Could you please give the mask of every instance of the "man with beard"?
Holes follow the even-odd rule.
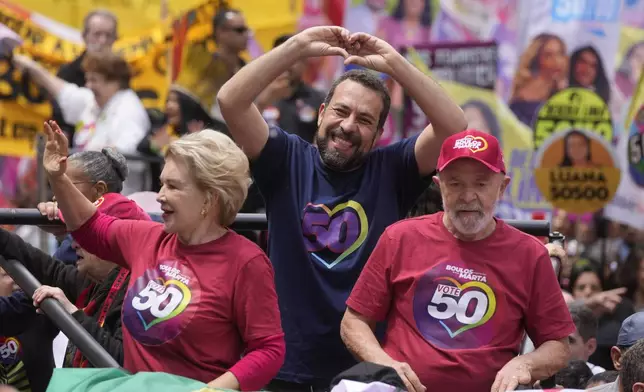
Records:
[[[437,385],[449,385],[450,390],[503,392],[546,379],[567,365],[570,354],[568,336],[576,330],[561,292],[546,247],[538,240],[494,218],[495,207],[509,183],[500,146],[496,137],[480,131],[468,130],[446,138],[441,150],[434,180],[440,187],[445,212],[406,220],[390,226],[382,235],[351,294],[341,328],[341,335],[348,348],[360,359],[394,368],[410,392],[422,392],[437,389]],[[534,352],[518,356],[525,329],[537,348]],[[373,326],[380,321],[387,321],[384,343],[380,345],[373,332]]]
[[[339,329],[346,299],[377,240],[387,226],[404,217],[428,184],[427,177],[433,172],[442,140],[466,127],[466,122],[462,111],[433,80],[414,67],[385,41],[363,33],[352,34],[340,27],[324,26],[305,30],[243,68],[224,85],[218,95],[220,107],[231,134],[251,160],[253,176],[265,199],[269,226],[269,255],[273,264],[287,348],[286,361],[278,377],[268,388],[283,391],[309,391],[328,390],[332,377],[355,364],[355,360],[342,344]],[[350,71],[335,81],[319,111],[318,132],[313,145],[276,127],[269,127],[253,103],[259,94],[275,79],[301,58],[342,55],[346,62],[388,74],[400,83],[433,123],[419,135],[382,149],[373,150],[390,108],[390,95],[377,75],[365,70]]]

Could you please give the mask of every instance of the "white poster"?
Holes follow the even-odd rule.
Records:
[[[509,105],[514,114],[523,122],[531,126],[537,110],[542,104],[559,91],[569,87],[579,87],[591,89],[610,105],[613,62],[617,52],[620,35],[622,0],[605,0],[597,1],[575,0],[526,0],[521,2],[520,19],[520,54],[509,92]]]

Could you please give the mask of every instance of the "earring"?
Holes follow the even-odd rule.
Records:
[[[204,206],[204,208],[202,208],[201,212],[202,218],[205,218],[207,214],[207,210]]]

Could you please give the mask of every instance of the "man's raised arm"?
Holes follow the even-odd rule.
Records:
[[[401,60],[394,63],[392,76],[396,80],[418,105],[431,123],[422,132],[415,145],[415,154],[421,175],[430,175],[436,166],[441,146],[444,140],[453,134],[466,130],[468,124],[462,109],[453,101],[442,87],[430,77],[423,73],[401,56]]]
[[[415,153],[420,175],[430,175],[435,168],[442,143],[446,138],[467,128],[467,121],[462,110],[432,78],[426,75],[410,63],[399,53],[385,41],[364,33],[359,33],[351,36],[351,44],[359,43],[359,47],[355,55],[350,57],[346,62],[364,66],[377,71],[386,73],[399,83],[406,92],[418,105],[431,123],[424,129],[415,145]]]
[[[217,96],[220,109],[231,135],[251,160],[257,158],[268,140],[268,126],[254,103],[259,94],[275,79],[285,71],[295,62],[302,58],[333,55],[340,55],[346,58],[348,55],[344,47],[349,38],[348,30],[338,27],[315,27],[304,31],[294,36],[285,43],[263,55],[245,66],[223,85]]]

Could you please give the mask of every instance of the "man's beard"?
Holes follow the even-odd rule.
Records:
[[[325,138],[321,136],[319,130],[315,137],[315,142],[320,153],[321,158],[325,165],[335,170],[346,171],[354,169],[363,163],[365,159],[365,153],[361,152],[359,148],[362,144],[362,139],[360,134],[356,132],[347,133],[338,126],[337,128],[327,130]],[[348,156],[335,149],[330,149],[329,144],[333,137],[342,139],[351,143],[353,151]]]
[[[472,235],[482,233],[493,218],[493,212],[485,212],[483,208],[477,203],[470,204],[472,205],[459,204],[452,208],[445,208],[445,213],[447,213],[450,220],[455,229],[460,233],[466,235]],[[446,206],[445,200],[443,200],[443,205]]]

